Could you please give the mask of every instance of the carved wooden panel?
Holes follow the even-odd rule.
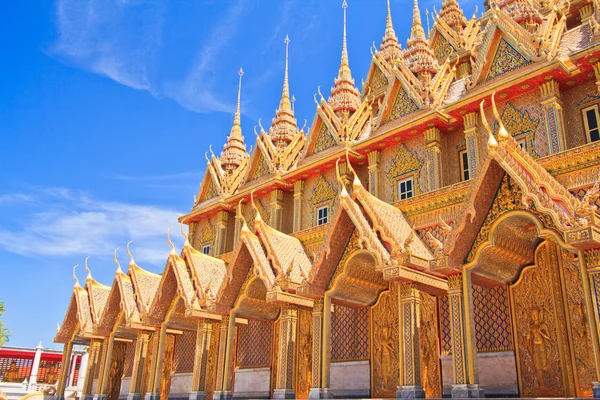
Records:
[[[127,350],[127,343],[123,342],[115,342],[113,345],[113,350],[112,357],[109,367],[107,394],[107,400],[119,400],[120,389],[121,387],[121,382],[123,375],[124,362]]]
[[[207,368],[206,385],[206,389],[207,395],[206,400],[212,400],[215,389],[216,383],[216,371],[218,363],[219,345],[220,323],[216,322],[213,322],[212,327],[209,351],[208,354]]]
[[[421,358],[421,369],[422,385],[428,398],[442,398],[441,372],[440,365],[440,353],[438,331],[437,306],[437,298],[421,291],[420,334]]]
[[[161,373],[160,392],[160,400],[168,400],[169,395],[171,386],[171,376],[173,371],[174,365],[174,357],[175,343],[176,339],[175,335],[167,334],[165,339],[164,354]]]
[[[510,288],[514,306],[513,321],[515,328],[515,335],[519,375],[520,397],[569,397],[574,395],[573,386],[573,376],[567,334],[567,325],[565,320],[558,264],[560,255],[557,245],[545,241],[536,250],[535,265],[523,269],[519,280]]]
[[[372,386],[372,397],[383,397],[385,398],[396,397],[396,390],[399,385],[399,339],[398,292],[397,285],[391,285],[391,290],[386,292],[382,293],[378,302],[371,310],[371,328],[373,333],[371,366]]]
[[[308,397],[312,382],[312,352],[313,330],[313,323],[311,311],[300,309],[298,313],[297,333],[296,348],[297,346],[296,369],[296,398],[301,399],[306,399]]]
[[[353,308],[336,305],[332,314],[331,343],[331,362],[369,360],[369,309],[365,308]]]

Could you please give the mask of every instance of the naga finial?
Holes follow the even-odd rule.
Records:
[[[346,157],[347,167],[349,171],[353,174],[353,188],[357,188],[362,186],[357,174],[353,168],[350,161],[349,155],[349,151],[350,150],[346,149]]]
[[[494,151],[498,147],[498,143],[494,136],[492,131],[486,119],[483,107],[485,100],[482,100],[480,104],[480,113],[481,121],[485,129],[488,134],[488,148],[490,151]]]
[[[182,235],[183,236],[185,240],[184,243],[184,247],[186,247],[190,246],[188,235],[185,231],[183,227],[183,225],[180,221],[180,228]]]
[[[262,221],[262,216],[261,218],[260,212],[256,205],[254,201],[254,190],[253,190],[250,195],[252,208],[254,209],[255,213],[255,221]]]
[[[132,255],[130,251],[130,244],[133,243],[133,240],[128,242],[126,247],[127,253],[130,258],[129,266],[131,267],[131,266],[135,265],[134,257]]]
[[[239,217],[243,217],[242,206],[244,200],[242,197],[238,203],[237,207],[236,208],[236,216]]]
[[[170,232],[172,228],[173,227],[169,227],[167,231],[167,238],[168,242],[171,247],[170,255],[176,255],[175,248],[175,247],[171,240],[170,236]]]
[[[76,264],[73,268],[72,276],[75,281],[75,287],[81,287],[81,286],[77,277],[76,273],[76,269],[79,265],[80,264]]]
[[[346,189],[344,181],[341,176],[339,170],[339,165],[340,159],[339,157],[336,161],[336,177],[341,187],[340,196],[341,197],[348,197],[348,193]]]
[[[491,97],[492,107],[493,114],[497,121],[499,126],[498,135],[498,140],[500,141],[504,141],[508,139],[509,138],[509,134],[504,125],[496,107],[495,98],[495,92],[493,92]]]
[[[90,257],[91,256],[86,257],[84,264],[86,270],[88,274],[86,280],[92,280],[93,278],[90,269],[88,267],[88,261]]]
[[[121,273],[123,272],[121,268],[120,264],[117,258],[117,251],[121,248],[116,248],[114,251],[114,262],[117,266],[117,273]]]

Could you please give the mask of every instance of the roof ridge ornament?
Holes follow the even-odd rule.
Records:
[[[190,247],[191,245],[189,241],[189,239],[188,235],[184,230],[183,225],[180,221],[180,228],[182,235],[185,239],[184,243],[184,247]]]
[[[488,134],[488,150],[491,152],[495,151],[498,147],[499,143],[498,142],[495,138],[487,120],[485,116],[484,110],[483,106],[486,100],[482,100],[480,104],[480,115],[481,121],[485,129]]]
[[[117,269],[116,273],[123,273],[122,269],[121,268],[120,264],[117,258],[117,251],[121,248],[117,247],[114,251],[114,262],[117,266]]]
[[[78,278],[76,274],[76,269],[79,265],[80,264],[76,264],[73,268],[72,276],[75,281],[74,287],[77,288],[81,288],[81,286],[79,282]]]
[[[167,231],[167,238],[168,242],[171,247],[170,255],[176,255],[175,247],[171,240],[170,236],[170,232],[172,229],[172,227],[169,227]]]
[[[134,258],[130,251],[130,244],[133,243],[133,240],[132,240],[128,242],[126,247],[128,256],[130,257],[129,267],[137,265],[135,263],[135,262]]]
[[[254,193],[255,191],[253,190],[250,195],[252,207],[255,212],[255,222],[260,222],[262,221],[262,217],[259,210],[254,201]]]
[[[86,281],[91,280],[93,280],[93,277],[91,271],[88,267],[88,261],[90,257],[91,256],[87,256],[84,262],[85,268],[88,274],[86,278]]]

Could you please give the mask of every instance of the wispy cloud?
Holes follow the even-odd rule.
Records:
[[[136,259],[154,264],[161,264],[166,258],[166,232],[169,226],[176,224],[177,212],[173,209],[157,206],[108,201],[97,199],[83,192],[74,191],[63,188],[45,188],[29,196],[30,200],[36,203],[39,207],[20,221],[14,228],[0,228],[0,247],[10,252],[31,257],[50,257],[61,258],[75,256],[98,255],[107,256],[117,247],[121,247],[130,240],[136,240],[135,253]]]

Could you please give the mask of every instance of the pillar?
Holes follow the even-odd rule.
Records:
[[[94,400],[102,400],[106,399],[107,395],[110,375],[110,369],[112,358],[115,336],[113,332],[106,341],[105,346],[105,351],[103,357],[102,364],[101,376],[98,383],[98,388],[97,392],[94,397]]]
[[[581,273],[586,306],[586,311],[589,316],[588,321],[591,340],[594,353],[594,360],[596,372],[596,381],[592,383],[593,389],[593,398],[600,398],[600,249],[587,251],[579,254]]]
[[[79,390],[83,390],[85,384],[88,368],[89,358],[89,354],[87,351],[81,356],[81,360],[78,377],[76,384],[77,389]]]
[[[441,188],[442,184],[441,171],[441,153],[440,144],[441,138],[439,128],[433,127],[425,130],[426,146],[426,158],[425,163],[429,189],[431,191]]]
[[[278,362],[276,387],[274,393],[274,399],[295,399],[295,366],[296,344],[296,339],[298,315],[298,310],[296,306],[284,305],[281,309],[280,326],[279,335]]]
[[[477,128],[478,112],[472,112],[464,115],[463,119],[464,125],[464,133],[468,159],[469,175],[471,179],[477,175],[479,160],[479,144],[477,134]]]
[[[420,292],[416,284],[408,283],[399,286],[399,323],[401,360],[400,377],[400,386],[396,395],[397,398],[425,398],[425,392],[422,385],[421,374],[420,349],[420,338],[419,334],[420,324]]]
[[[473,363],[473,370],[477,372],[477,357],[468,357],[467,348],[467,338],[464,313],[465,305],[463,291],[463,275],[453,275],[448,278],[449,289],[448,291],[450,314],[451,342],[452,346],[452,364],[454,379],[451,393],[453,398],[483,397],[483,392],[478,385],[477,376],[469,376],[469,363]]]
[[[68,388],[73,386],[74,376],[75,371],[78,357],[78,355],[74,354],[71,357],[69,375],[67,387]]]
[[[304,189],[304,181],[299,180],[294,183],[294,207],[293,228],[293,232],[297,232],[302,230],[302,212]]]
[[[160,389],[162,369],[167,332],[167,324],[166,322],[161,325],[160,330],[154,334],[158,334],[157,342],[154,342],[152,359],[153,361],[150,371],[150,375],[148,385],[148,392],[145,396],[146,400],[160,400]]]
[[[89,400],[93,398],[93,386],[94,382],[97,372],[100,367],[101,358],[102,342],[101,340],[91,340],[90,344],[87,350],[88,358],[88,362],[87,369],[85,375],[85,380],[82,389],[81,400]]]
[[[43,347],[41,341],[36,348],[35,354],[29,379],[29,383],[28,390],[30,392],[34,392],[37,384],[37,376],[39,369]]]
[[[229,215],[228,211],[219,211],[217,215],[216,228],[214,256],[217,256],[225,253],[225,250],[227,238],[227,231]]]
[[[557,153],[566,150],[566,140],[562,106],[560,100],[560,90],[557,82],[553,80],[548,80],[540,86],[541,96],[541,104],[544,110],[546,130],[548,138],[549,150],[549,154]]]
[[[243,216],[243,209],[244,205],[240,203],[236,209],[235,221],[234,234],[234,247],[240,240],[240,235],[243,224],[244,219]]]
[[[369,183],[369,192],[376,197],[379,197],[379,182],[380,160],[380,151],[375,150],[368,153],[368,161]]]
[[[231,311],[229,318],[224,318],[221,323],[220,340],[218,373],[217,374],[217,389],[213,396],[214,400],[233,400],[233,395],[231,383],[232,379],[234,354],[235,320],[236,319],[235,312]]]
[[[57,400],[65,400],[65,392],[66,386],[68,382],[71,360],[72,353],[73,347],[73,342],[72,340],[64,345],[62,357],[62,364],[60,373],[60,377],[57,385],[56,396]]]
[[[329,370],[330,362],[330,341],[331,319],[331,300],[327,294],[324,299],[315,301],[313,309],[313,330],[312,385],[309,394],[309,399],[333,399],[333,394],[330,388]]]
[[[283,191],[280,189],[276,189],[271,192],[270,213],[270,218],[269,225],[276,230],[281,231],[282,229],[283,199]]]
[[[146,363],[148,355],[148,350],[150,337],[150,333],[145,331],[138,332],[135,345],[135,352],[133,364],[132,378],[130,386],[130,391],[127,396],[127,400],[142,400],[142,393],[144,373]]]
[[[583,6],[579,9],[581,23],[587,23],[592,16],[594,11],[594,2],[590,3]]]
[[[212,324],[201,318],[198,322],[194,364],[192,379],[192,390],[189,396],[189,400],[202,400],[206,399],[207,393],[207,386],[206,388],[208,362],[212,329]]]

